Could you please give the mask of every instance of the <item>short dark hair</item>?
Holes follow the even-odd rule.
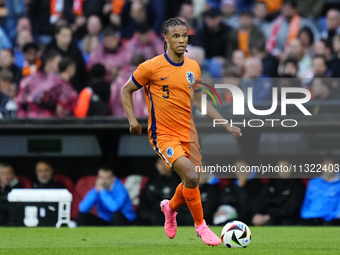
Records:
[[[71,30],[71,26],[67,23],[61,23],[63,24],[56,25],[55,28],[55,34],[59,34],[60,33],[62,29],[67,29]]]
[[[103,32],[103,37],[117,37],[117,36],[119,33],[119,31],[117,27],[113,26],[110,26],[106,28]]]
[[[250,50],[255,49],[260,52],[261,52],[261,53],[266,51],[266,44],[265,40],[261,39],[255,41],[251,41],[250,40],[249,47]]]
[[[105,74],[106,74],[106,70],[104,66],[105,65],[103,65],[99,63],[98,63],[94,65],[93,65],[91,69],[90,68],[90,73],[93,79],[94,78],[104,78]]]
[[[283,3],[283,4],[288,5],[290,5],[295,8],[297,7],[297,3],[296,0],[284,0]]]
[[[63,57],[59,63],[58,66],[60,74],[61,73],[65,71],[66,71],[67,68],[72,65],[75,65],[75,62],[72,58],[68,57]]]
[[[302,28],[299,32],[298,37],[300,37],[300,35],[304,32],[306,32],[310,38],[310,42],[309,45],[312,45],[314,42],[314,35],[312,31],[309,27],[306,26]]]
[[[100,171],[111,172],[113,176],[114,174],[115,176],[115,173],[112,167],[107,166],[103,166],[98,169],[98,174],[99,172]]]
[[[131,65],[136,66],[137,66],[145,61],[145,56],[142,54],[134,54],[131,60]]]
[[[145,34],[150,31],[150,29],[149,25],[145,22],[140,22],[142,23],[138,23],[136,27],[136,32],[141,34]]]
[[[39,50],[37,49],[39,49],[37,44],[33,42],[29,43],[28,43],[23,46],[23,53],[25,53],[30,50],[33,49],[37,51]]]
[[[324,39],[324,38],[319,41],[322,42],[325,46],[327,48],[331,50],[332,51],[333,51],[332,40],[330,38]]]
[[[284,62],[284,68],[287,64],[292,63],[296,68],[297,70],[298,68],[298,64],[297,60],[293,57],[291,57],[291,56],[287,58]]]

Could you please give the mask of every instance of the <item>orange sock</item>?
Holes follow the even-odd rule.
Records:
[[[197,187],[193,189],[188,189],[190,188],[183,187],[183,194],[186,202],[188,206],[194,220],[196,226],[200,225],[204,222],[203,215],[203,210],[202,205],[200,192],[198,186]]]
[[[171,199],[169,203],[169,207],[173,210],[176,211],[180,208],[186,204],[186,202],[183,195],[183,183],[181,182],[177,187],[175,193]]]

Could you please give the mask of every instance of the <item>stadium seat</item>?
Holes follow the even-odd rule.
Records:
[[[74,190],[74,185],[70,178],[68,176],[62,175],[54,175],[54,179],[57,181],[61,182],[67,190],[68,189],[72,194]]]
[[[15,177],[18,179],[23,188],[32,188],[32,183],[30,179],[26,177],[17,175]]]
[[[79,179],[75,186],[75,195],[73,200],[72,209],[74,209],[76,211],[71,214],[73,215],[73,213],[76,215],[78,214],[79,210],[79,204],[85,196],[87,192],[93,188],[97,179],[97,175],[89,175],[91,176],[86,176]],[[97,216],[98,216],[98,213],[96,207],[95,207],[89,212],[91,213]]]
[[[222,190],[225,186],[230,184],[230,180],[226,178],[219,178],[219,186],[221,190]]]
[[[130,198],[135,210],[136,210],[139,205],[140,201],[140,195],[145,185],[149,178],[144,176],[138,175],[131,175],[121,179],[122,182],[127,190],[129,194]]]

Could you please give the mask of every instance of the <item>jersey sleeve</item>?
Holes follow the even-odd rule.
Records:
[[[150,63],[150,61],[146,61],[138,66],[138,67],[132,75],[131,78],[132,80],[138,88],[141,88],[150,82],[150,80],[152,69]]]

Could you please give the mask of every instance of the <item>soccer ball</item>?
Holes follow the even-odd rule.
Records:
[[[238,221],[232,221],[228,223],[227,223],[222,230],[221,234],[221,238],[222,242],[226,247],[231,248],[246,248],[249,244],[251,240],[251,233],[249,228],[245,223]]]

